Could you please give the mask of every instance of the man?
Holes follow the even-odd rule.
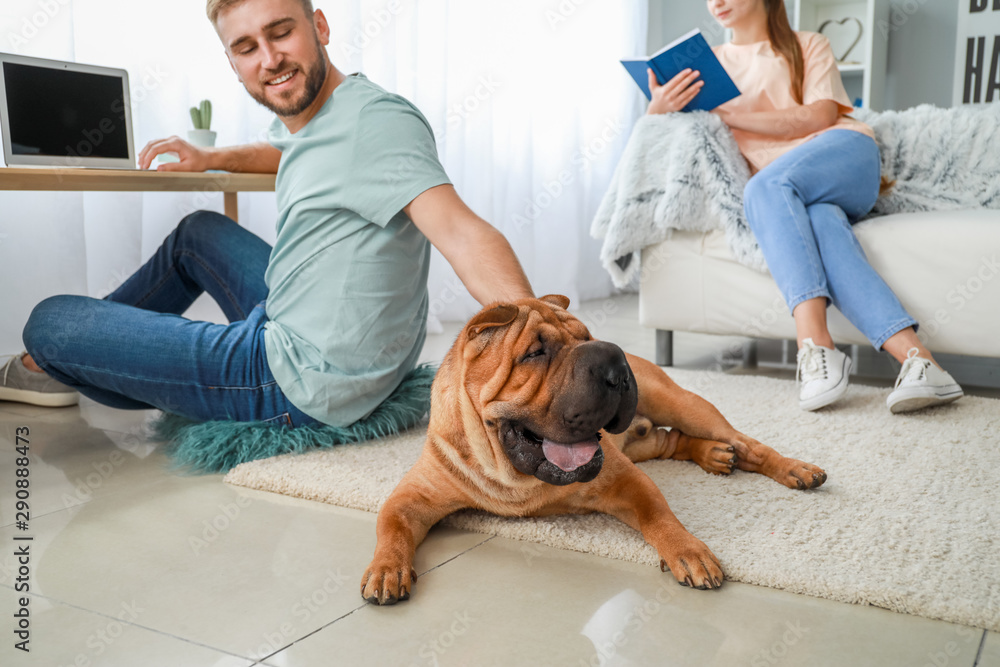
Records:
[[[317,422],[344,426],[366,416],[387,397],[416,362],[424,340],[428,301],[426,284],[431,242],[442,252],[471,293],[481,303],[533,296],[529,283],[505,238],[462,203],[439,163],[431,129],[416,107],[358,75],[345,76],[332,65],[326,52],[331,32],[325,16],[306,0],[208,0],[207,9],[235,73],[253,98],[277,114],[267,144],[221,149],[199,149],[175,137],[149,143],[139,155],[140,168],[147,169],[157,154],[177,152],[179,163],[160,165],[159,170],[202,171],[209,169],[277,173],[278,223],[274,249],[220,214],[201,211],[186,217],[147,263],[104,301],[70,295],[49,298],[34,309],[23,334],[28,354],[12,359],[0,374],[0,399],[51,405],[75,403],[75,389],[101,403],[122,408],[157,408],[200,420],[264,421],[293,426]],[[190,321],[180,316],[204,290],[214,297],[230,321],[229,325]]]

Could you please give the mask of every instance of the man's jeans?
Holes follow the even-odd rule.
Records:
[[[878,196],[880,180],[880,156],[876,142],[864,134],[850,130],[829,130],[781,156],[750,179],[744,193],[744,206],[748,221],[760,246],[768,266],[790,310],[806,299],[826,297],[863,333],[877,350],[894,334],[917,323],[905,310],[895,295],[870,264],[854,234],[851,226],[872,209]]]
[[[27,351],[46,373],[99,403],[121,409],[158,409],[197,420],[264,421],[278,425],[297,426],[316,422],[286,400],[267,364],[264,340],[266,286],[264,276],[272,247],[225,216],[201,210],[184,218],[146,264],[103,301],[83,296],[57,296],[45,300],[34,309],[22,335]],[[220,305],[230,325],[193,321],[180,316],[204,291]]]

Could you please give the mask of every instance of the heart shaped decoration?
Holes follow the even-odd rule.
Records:
[[[857,34],[849,46],[841,57],[835,57],[838,62],[844,62],[852,50],[861,40],[863,33],[863,24],[857,17],[848,17],[840,20],[829,19],[823,22],[819,27],[818,32],[824,35],[824,30],[831,24],[843,25],[849,21],[853,21],[857,26]],[[838,40],[839,43],[847,40]],[[833,40],[830,41],[832,45]]]

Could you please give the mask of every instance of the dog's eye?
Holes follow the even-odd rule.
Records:
[[[522,361],[527,360],[532,358],[544,356],[545,350],[543,347],[539,347],[530,351],[522,357]]]

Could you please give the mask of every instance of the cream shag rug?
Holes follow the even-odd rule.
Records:
[[[1000,631],[1000,404],[998,400],[966,396],[955,403],[907,415],[891,415],[884,403],[889,390],[855,385],[838,404],[810,414],[798,409],[796,387],[792,381],[709,372],[670,370],[676,382],[712,401],[735,427],[789,456],[822,466],[830,478],[818,491],[794,492],[761,475],[738,471],[728,478],[707,474],[691,462],[655,461],[639,464],[663,491],[677,518],[719,556],[728,579]],[[416,460],[423,445],[426,425],[392,438],[299,455],[287,455],[238,465],[224,479],[228,483],[375,512]],[[631,528],[606,515],[509,519],[466,510],[444,520],[455,527],[655,566],[660,562],[654,550]]]

